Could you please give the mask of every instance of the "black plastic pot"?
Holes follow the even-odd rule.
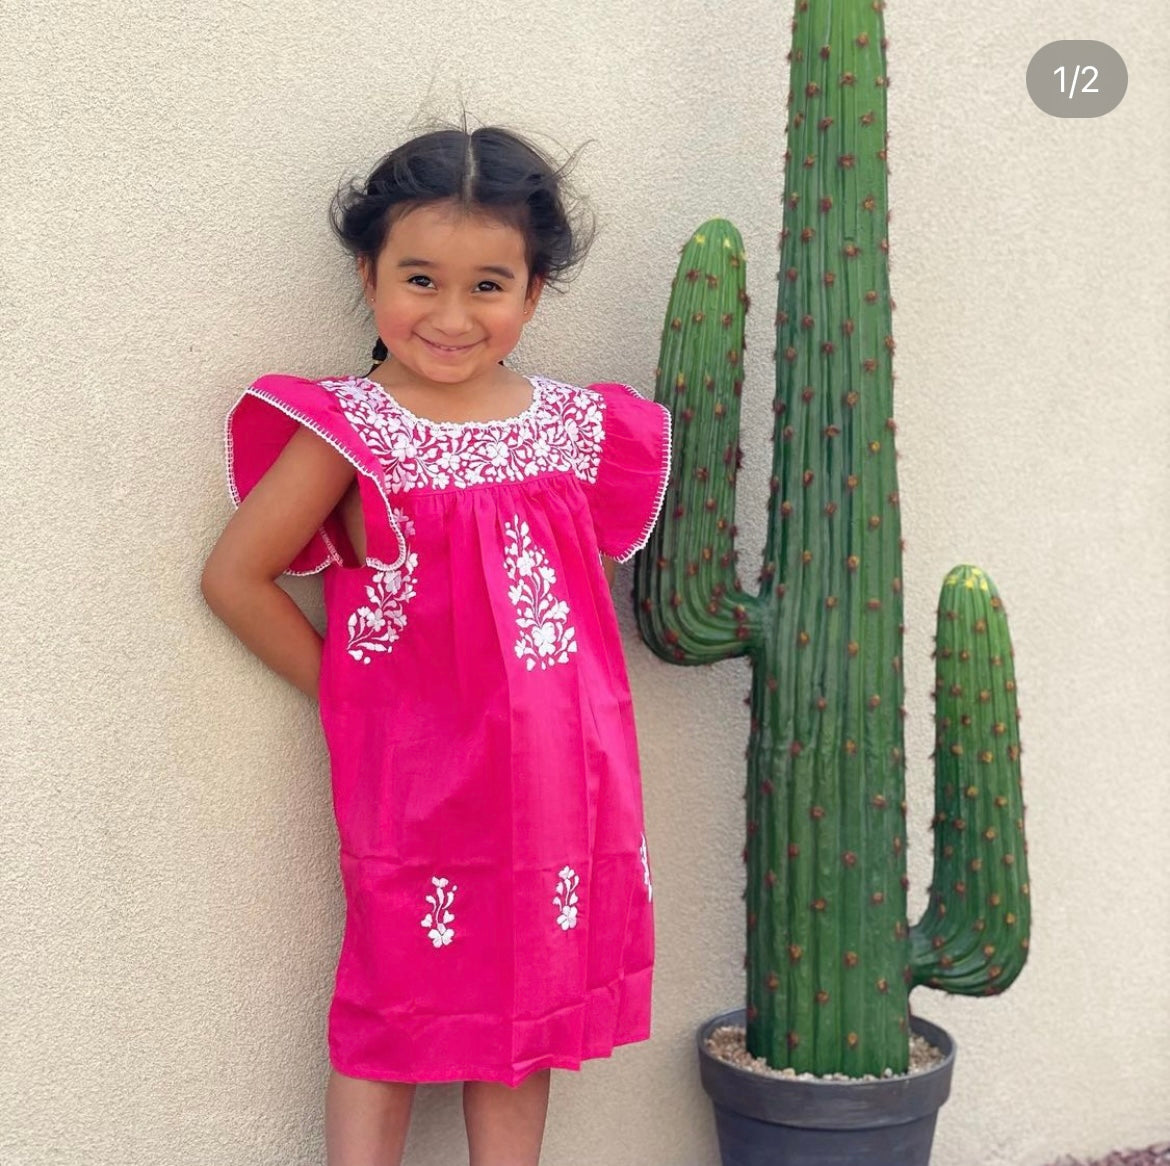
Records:
[[[803,1080],[766,1076],[731,1065],[711,1055],[705,1044],[711,1032],[722,1025],[744,1026],[745,1013],[742,1009],[718,1015],[699,1028],[698,1044],[702,1085],[713,1101],[723,1166],[928,1166],[937,1113],[949,1095],[955,1056],[954,1042],[944,1030],[915,1016],[911,1028],[945,1053],[940,1065],[920,1074],[870,1081]]]

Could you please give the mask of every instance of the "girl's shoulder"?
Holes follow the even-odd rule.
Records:
[[[540,398],[546,402],[572,402],[591,401],[604,409],[617,400],[619,411],[631,400],[645,404],[652,404],[633,387],[625,383],[605,381],[569,382],[542,375],[534,375],[529,378],[538,387]]]
[[[287,373],[268,373],[252,381],[229,412],[225,424],[226,458],[230,493],[237,506],[266,474],[300,428],[312,431],[345,459],[359,476],[359,490],[380,502],[370,510],[378,518],[367,529],[366,561],[394,568],[405,559],[405,543],[385,493],[385,469],[377,449],[370,445],[360,406],[342,399],[345,393],[360,391],[352,377],[312,379]],[[333,563],[341,565],[346,561],[337,548],[336,535],[328,522],[288,567],[288,574],[312,574]]]
[[[598,416],[601,433],[611,426],[621,427],[631,424],[650,424],[656,426],[669,422],[669,410],[642,395],[632,386],[623,382],[597,381],[577,384],[535,375],[532,379],[537,388],[539,401],[546,406],[546,412],[584,409]]]
[[[328,386],[336,382],[327,378],[317,379],[281,372],[270,372],[257,377],[244,391],[241,398],[241,405],[251,399],[262,401],[286,413],[315,415],[332,412],[336,407],[334,395]]]
[[[623,563],[646,544],[663,504],[671,466],[671,413],[666,407],[642,396],[633,386],[620,382],[593,382],[580,386],[540,377],[542,411],[556,436],[550,443],[555,447],[567,434],[575,448],[574,473],[585,482],[599,547],[603,553]]]
[[[309,427],[319,431],[324,428],[335,434],[339,431],[359,434],[369,419],[386,407],[385,395],[368,379],[354,375],[311,378],[282,372],[265,374],[259,377],[245,390],[240,403],[245,404],[250,400],[265,402]]]
[[[315,378],[280,372],[270,372],[257,377],[245,391],[254,395],[267,395],[319,401],[329,401],[346,392],[360,394],[367,390],[363,388],[364,378],[351,375]]]
[[[347,394],[355,393],[356,377],[314,379],[294,374],[275,372],[259,376],[247,387],[229,411],[226,422],[226,433],[229,462],[234,461],[238,450],[250,447],[267,451],[285,446],[298,425],[309,429],[332,445],[359,469],[370,469],[374,460],[357,423],[361,413],[360,404],[346,399]]]

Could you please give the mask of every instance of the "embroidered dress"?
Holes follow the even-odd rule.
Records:
[[[328,1027],[331,1063],[350,1077],[407,1081],[493,1080],[515,1085],[534,1070],[572,1067],[649,1036],[654,945],[651,882],[631,700],[619,631],[598,551],[624,561],[645,543],[658,515],[669,472],[669,413],[621,385],[576,387],[534,376],[530,408],[506,422],[438,423],[415,417],[365,377],[312,381],[273,374],[252,385],[227,418],[227,448],[232,494],[237,503],[268,469],[300,423],[333,444],[356,468],[368,546],[364,565],[346,559],[334,517],[290,564],[290,574],[323,572],[327,622],[319,691],[320,715],[328,748],[347,912]]]

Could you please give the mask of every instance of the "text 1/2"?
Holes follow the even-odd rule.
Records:
[[[1084,94],[1100,92],[1095,86],[1098,76],[1098,70],[1093,65],[1087,65],[1083,67],[1086,77],[1082,81],[1080,92]],[[1074,69],[1067,95],[1070,99],[1076,95],[1078,79],[1081,74],[1082,66],[1076,65]],[[1062,65],[1053,71],[1053,75],[1060,77],[1060,94],[1065,95],[1065,83],[1066,67]],[[1088,73],[1092,73],[1091,82],[1087,78]]]

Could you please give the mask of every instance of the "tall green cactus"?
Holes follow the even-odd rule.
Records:
[[[928,915],[912,930],[906,916],[901,537],[892,409],[892,332],[887,259],[886,80],[881,0],[798,0],[795,16],[777,327],[774,451],[764,560],[756,590],[746,590],[737,574],[734,524],[746,293],[744,249],[734,226],[719,219],[703,224],[684,247],[667,314],[656,391],[675,421],[674,465],[662,521],[635,568],[639,632],[659,657],[696,665],[747,654],[753,665],[747,799],[747,1003],[749,1051],[777,1067],[854,1076],[908,1068],[908,993],[917,982],[964,994],[1002,992],[1026,959],[1029,916],[1014,676],[1004,610],[989,578],[976,568],[956,567],[943,586],[937,639],[935,871]]]

